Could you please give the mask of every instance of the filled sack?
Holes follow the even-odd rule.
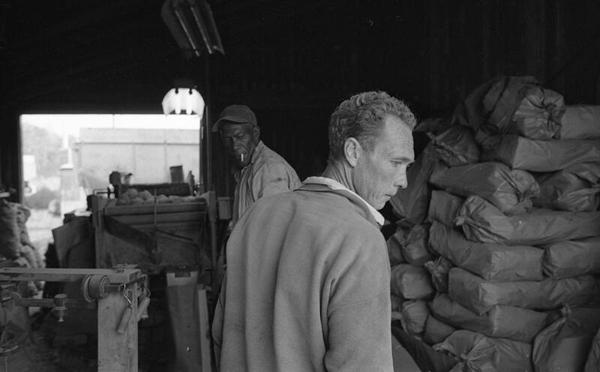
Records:
[[[561,120],[560,139],[585,139],[600,138],[600,106],[594,105],[567,105]]]
[[[432,250],[451,261],[455,265],[476,274],[489,281],[532,281],[544,279],[542,267],[544,250],[536,247],[519,245],[510,246],[492,243],[482,243],[466,240],[462,232],[438,222],[433,222],[430,228],[429,237],[429,245]]]
[[[487,81],[476,88],[456,107],[453,117],[453,122],[469,127],[478,132],[493,134],[513,133],[540,139],[547,139],[556,137],[559,133],[561,120],[565,110],[564,98],[559,93],[542,87],[535,77],[529,76],[500,76]]]
[[[600,203],[600,162],[598,163],[583,163],[577,164],[561,171],[549,174],[543,174],[536,176],[540,187],[540,192],[538,196],[533,198],[533,204],[537,207],[577,212],[582,211],[593,211],[597,210]]]
[[[590,162],[597,162],[600,157],[600,139],[588,140],[555,140],[541,141],[513,135],[502,135],[504,136],[493,137],[485,147],[482,157],[482,161],[499,161],[514,169],[518,169],[536,172],[551,172],[564,169],[579,163]]]
[[[591,275],[586,275],[573,278],[557,279],[550,278],[540,281],[496,282],[487,281],[460,268],[452,268],[449,273],[449,296],[464,307],[480,315],[490,311],[494,306],[499,305],[511,306],[537,310],[551,310],[559,308],[564,304],[578,306],[587,304],[600,295],[600,287],[597,279]]]
[[[454,125],[449,128],[438,135],[432,136],[431,141],[440,160],[450,167],[458,166],[476,163],[479,161],[480,153],[479,147],[475,140],[472,130],[470,128],[458,125]]]
[[[18,224],[18,213],[19,213],[17,204],[8,202],[3,199],[0,199],[0,255],[1,255],[8,259],[16,259],[19,255],[21,251],[21,231]]]
[[[401,322],[404,330],[408,333],[414,335],[419,335],[424,332],[426,321],[429,315],[429,310],[425,301],[419,300],[410,300],[402,303],[401,308]]]
[[[427,298],[431,296],[434,292],[428,272],[422,267],[418,267],[407,264],[400,264],[391,268],[391,293],[401,297],[404,299],[410,299],[414,300]]]
[[[437,221],[448,226],[455,226],[455,220],[461,207],[465,199],[441,190],[432,190],[431,194],[431,198],[428,209],[427,220],[429,222]]]
[[[431,276],[431,280],[434,288],[436,292],[443,293],[448,293],[448,274],[450,270],[454,265],[448,260],[442,256],[440,256],[434,260],[426,262],[424,266],[429,272]]]
[[[534,78],[527,76],[509,76],[498,79],[491,87],[483,99],[484,110],[489,114],[483,128],[490,133],[500,134],[511,133],[534,139],[549,139],[555,137],[560,129],[560,122],[565,109],[564,99],[559,93],[542,87]]]
[[[544,247],[543,268],[544,274],[553,278],[562,278],[573,277],[588,274],[600,274],[600,236],[585,239],[557,242]]]
[[[594,338],[587,359],[585,366],[584,372],[597,372],[600,367],[600,328]]]
[[[478,333],[466,330],[457,330],[442,342],[433,346],[434,350],[449,353],[459,358],[462,360],[449,371],[452,372],[463,372],[467,371],[472,372],[528,372],[533,371],[531,364],[531,344],[499,338],[490,338]]]
[[[401,310],[402,303],[404,302],[402,298],[393,294],[390,295],[391,303],[391,308],[392,312],[398,312],[398,314]]]
[[[426,217],[430,198],[430,191],[428,181],[432,173],[444,167],[440,161],[431,143],[417,156],[414,163],[407,171],[407,176],[408,186],[404,189],[400,189],[389,201],[395,213],[401,221],[408,225],[413,225],[422,223]]]
[[[406,262],[402,254],[402,246],[406,238],[407,231],[402,227],[398,227],[395,233],[387,239],[386,243],[388,251],[388,255],[390,260],[390,265],[393,266]]]
[[[536,338],[534,342],[532,358],[535,372],[579,372],[584,370],[592,344],[594,336],[600,325],[600,308],[576,308],[567,311],[565,316],[557,320],[541,332]],[[591,369],[597,372],[598,369]]]
[[[518,215],[508,216],[503,213],[495,206],[478,196],[474,195],[468,198],[463,204],[455,220],[456,224],[461,227],[468,240],[489,243],[497,243],[511,245],[536,245],[549,244],[560,241],[580,239],[600,235],[600,212],[576,212],[558,211],[543,209],[533,209],[530,213]]]
[[[423,266],[424,263],[431,260],[431,256],[427,248],[429,225],[420,224],[412,227],[409,231],[404,241],[401,245],[402,255],[408,263],[417,266]]]
[[[430,314],[427,319],[423,335],[423,341],[431,345],[442,342],[451,334],[457,329],[437,319]]]
[[[472,195],[477,195],[492,203],[503,212],[509,214],[519,214],[524,213],[532,208],[532,198],[537,196],[540,191],[538,183],[532,175],[525,171],[519,170],[512,170],[502,163],[494,162],[485,162],[483,163],[473,164],[449,168],[431,175],[430,183],[453,194],[465,197]]]
[[[494,306],[487,312],[480,315],[464,307],[451,299],[448,295],[442,294],[438,294],[429,304],[430,309],[433,316],[445,323],[459,329],[465,329],[480,333],[490,337],[505,338],[513,340],[531,343],[537,334],[546,326],[548,315],[543,312],[539,312],[528,309],[510,306]]]

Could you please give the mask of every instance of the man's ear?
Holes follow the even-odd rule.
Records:
[[[344,155],[349,164],[354,168],[357,164],[359,159],[362,155],[362,151],[363,151],[362,147],[356,138],[350,137],[345,140],[344,145]]]

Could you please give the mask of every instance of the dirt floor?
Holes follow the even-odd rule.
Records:
[[[59,323],[53,313],[47,312],[45,314],[37,313],[30,317],[31,329],[28,333],[19,333],[18,341],[0,347],[0,372],[97,372],[97,339],[94,330],[95,324],[89,327],[95,314],[74,313],[66,315],[64,323]],[[138,372],[163,372],[168,370],[169,346],[170,335],[166,334],[167,329],[159,324],[140,324],[139,335]],[[80,327],[81,322],[87,323],[86,327]],[[16,348],[11,347],[16,344]]]
[[[49,313],[45,315],[38,313],[31,317],[30,329],[15,328],[12,332],[3,332],[2,352],[0,354],[0,372],[10,371],[15,372],[57,372],[61,371],[72,372],[89,372],[97,370],[95,342],[92,337],[81,335],[74,337],[65,337],[56,332],[59,326],[56,318]]]

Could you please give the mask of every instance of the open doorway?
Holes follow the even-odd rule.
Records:
[[[85,114],[28,114],[20,116],[23,170],[23,203],[32,211],[27,223],[27,228],[32,242],[42,256],[52,238],[51,230],[62,224],[64,214],[71,213],[78,215],[87,214],[86,196],[96,193],[106,192],[109,187],[109,175],[115,171],[126,177],[128,182],[145,183],[171,182],[170,167],[176,167],[186,174],[199,175],[200,167],[200,118],[195,115],[181,115]]]

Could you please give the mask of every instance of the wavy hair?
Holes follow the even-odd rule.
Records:
[[[412,131],[416,124],[415,116],[404,102],[382,91],[370,91],[357,94],[342,102],[331,115],[328,129],[329,135],[329,161],[342,158],[344,144],[347,139],[353,137],[368,151],[372,151],[374,144],[386,115],[393,115],[399,117]]]

